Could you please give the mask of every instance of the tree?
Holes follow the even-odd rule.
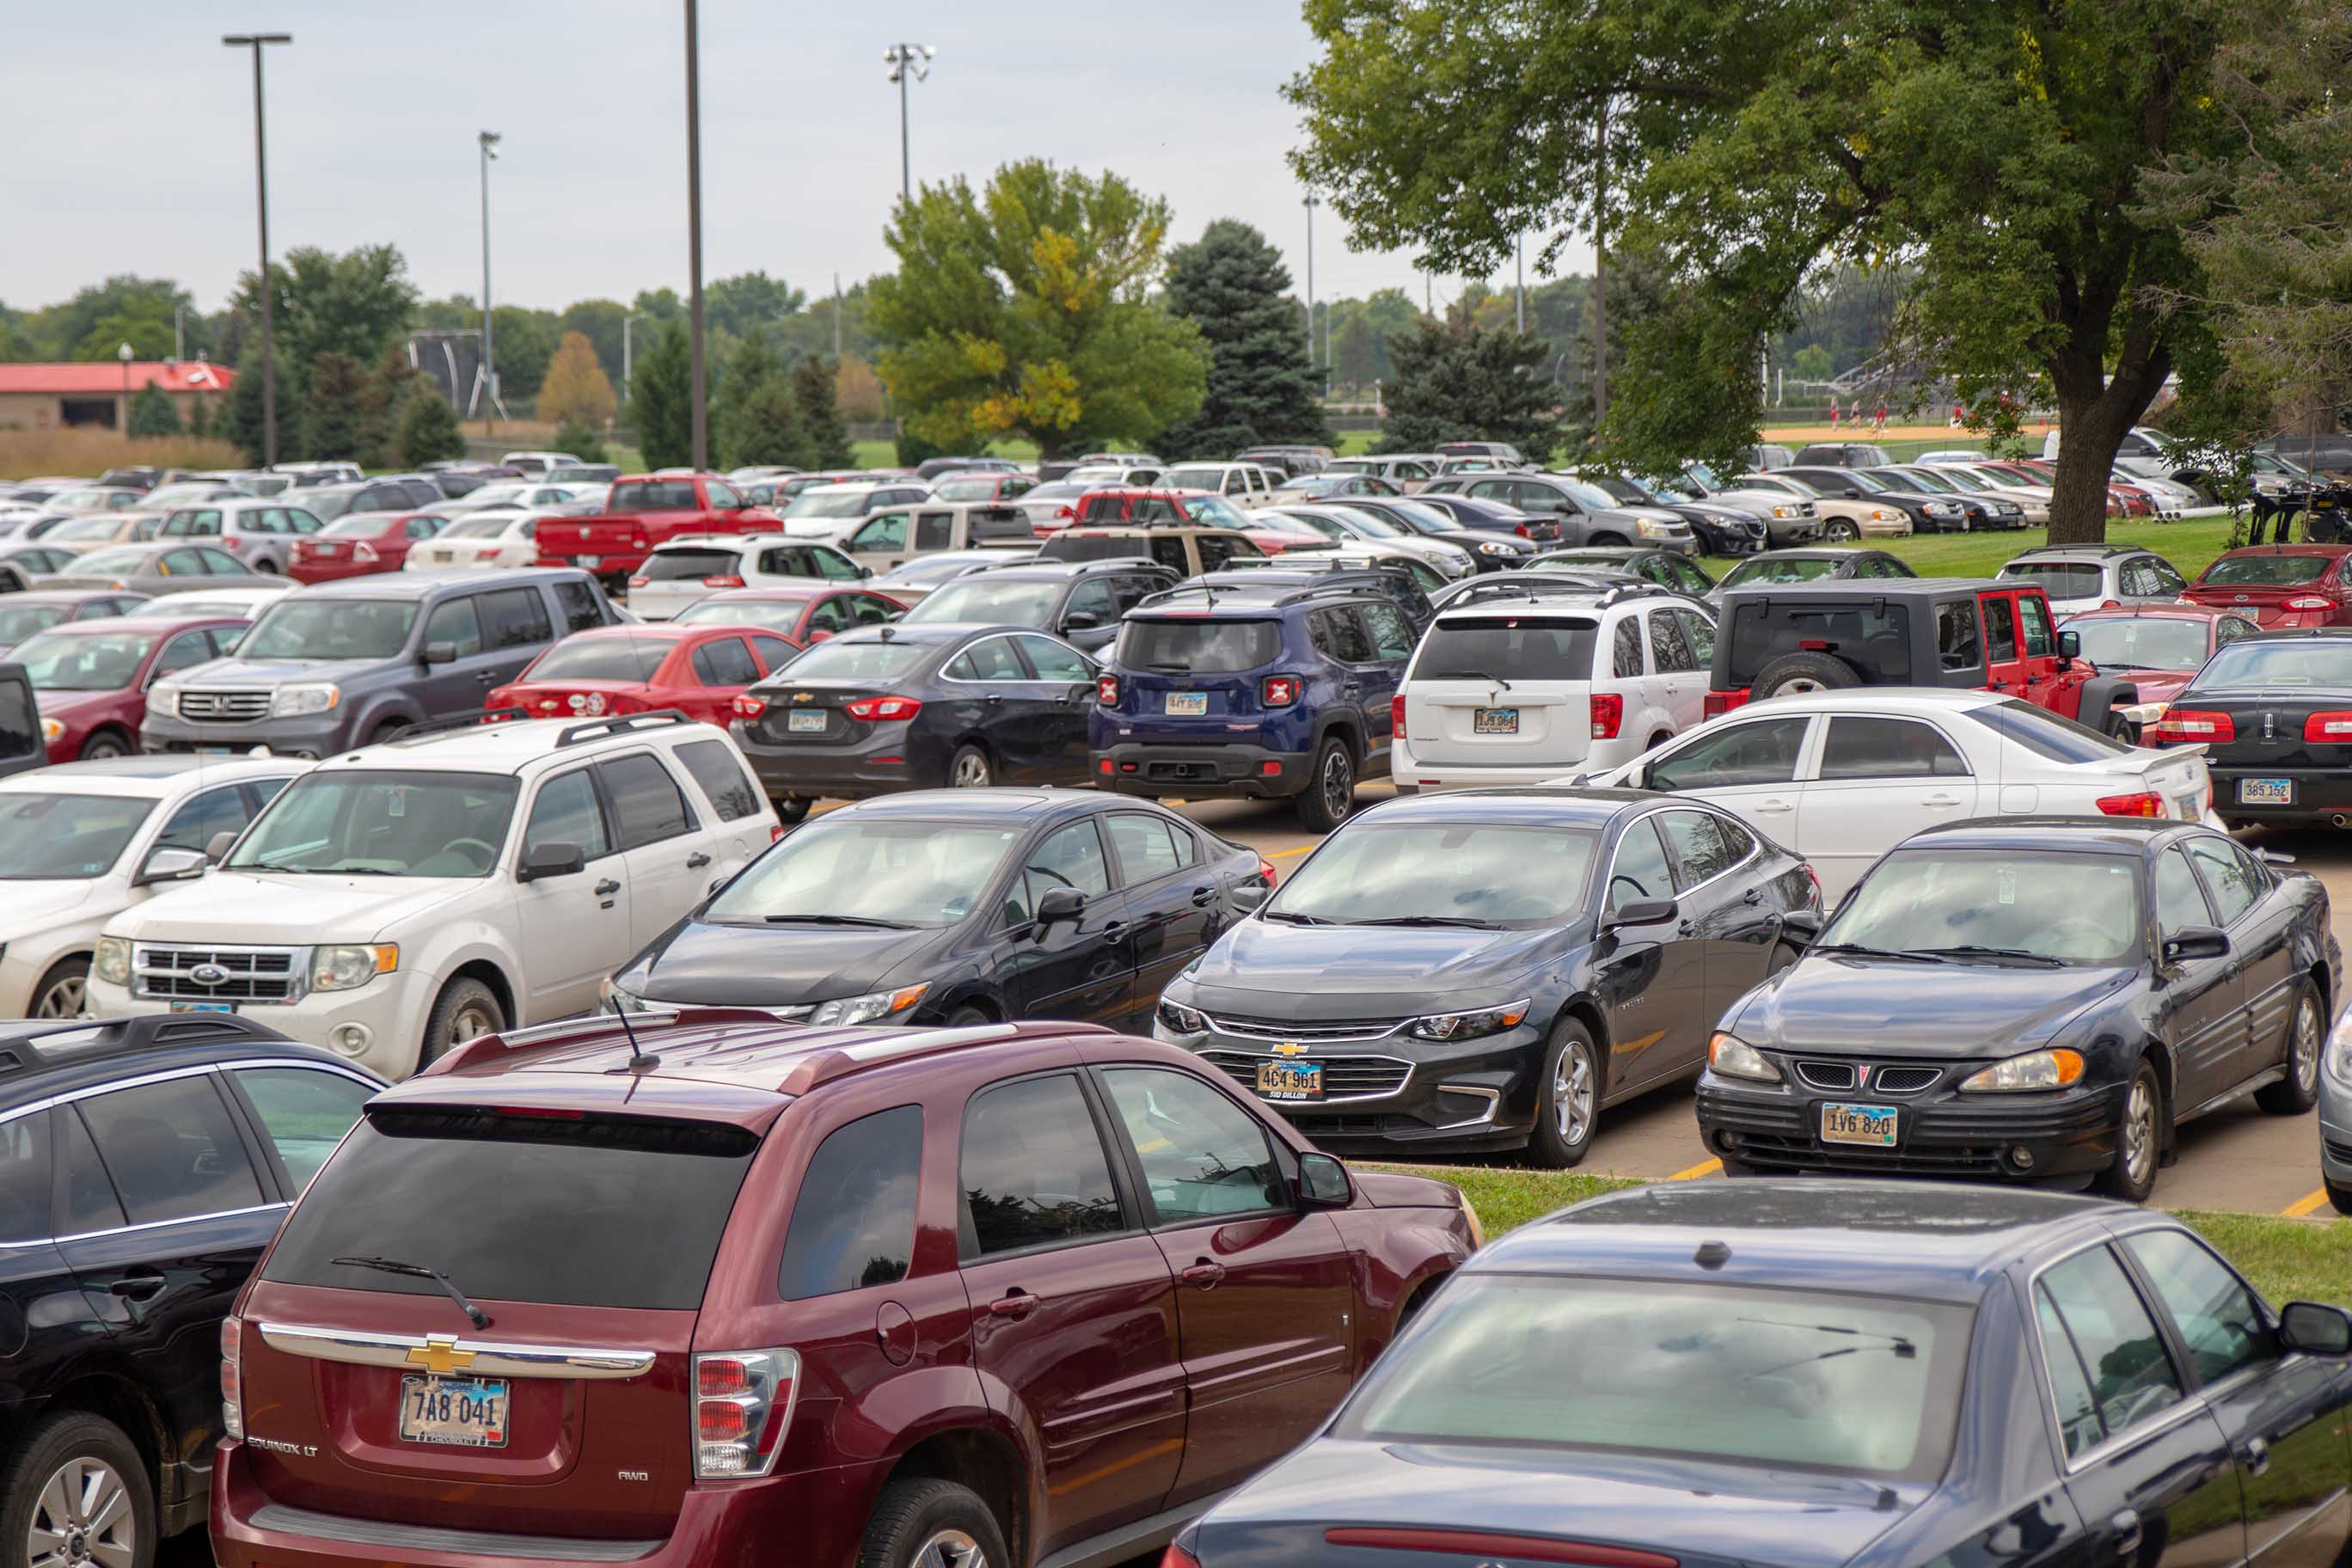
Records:
[[[1307,12],[1325,55],[1286,90],[1306,112],[1309,144],[1295,162],[1366,246],[1412,247],[1439,269],[1483,274],[1499,267],[1522,232],[1548,234],[1538,264],[1549,263],[1576,228],[1656,251],[1674,289],[1664,312],[1630,335],[1612,384],[1641,394],[1612,406],[1607,438],[1628,460],[1653,469],[1688,457],[1729,458],[1756,437],[1760,412],[1758,348],[1792,323],[1802,287],[1825,263],[1900,258],[1915,269],[1903,317],[1918,360],[1948,374],[1971,405],[2043,383],[2063,422],[2050,538],[2066,542],[2103,537],[2107,475],[2122,436],[2210,330],[2197,262],[2177,223],[2145,212],[2146,175],[2169,159],[2218,156],[2268,132],[2224,107],[2217,58],[2319,0],[2185,0],[2159,6],[2033,6],[1967,0],[1790,0],[1769,6],[1511,5],[1504,0],[1312,0]]]
[[[755,327],[732,349],[724,366],[719,386],[714,445],[732,465],[786,465],[803,468],[814,466],[814,452],[784,363],[766,328]]]
[[[356,458],[364,417],[365,371],[361,362],[345,354],[329,352],[320,353],[312,364],[304,418],[304,447],[312,456],[333,458]]]
[[[537,416],[541,420],[601,429],[613,420],[617,405],[614,390],[587,336],[579,331],[566,332],[539,387],[536,403]]]
[[[799,312],[805,303],[805,295],[782,280],[771,279],[764,271],[751,271],[716,280],[705,287],[705,325],[741,336],[756,327],[777,325],[782,319]]]
[[[419,374],[398,345],[387,348],[362,385],[359,397],[359,414],[354,434],[356,460],[366,469],[391,468],[396,460],[398,436],[408,402],[420,382]]]
[[[838,364],[828,357],[811,355],[801,360],[791,372],[790,381],[800,424],[808,442],[814,466],[819,468],[843,468],[851,467],[854,456],[839,407],[837,393]]]
[[[1800,349],[1787,360],[1787,368],[1790,375],[1810,382],[1827,382],[1836,375],[1837,370],[1829,350],[1817,341]]]
[[[1291,279],[1276,248],[1252,226],[1227,218],[1211,223],[1199,241],[1170,252],[1166,289],[1168,309],[1196,325],[1210,352],[1202,404],[1194,417],[1162,433],[1156,443],[1171,457],[1228,457],[1236,449],[1266,442],[1326,445],[1334,439],[1319,403],[1303,320],[1289,294]]]
[[[1507,441],[1538,462],[1549,458],[1558,435],[1555,385],[1537,374],[1548,353],[1539,340],[1507,330],[1480,330],[1463,310],[1445,321],[1423,319],[1412,331],[1389,342],[1396,369],[1384,389],[1388,416],[1379,451],[1428,451],[1449,440]]]
[[[283,265],[272,264],[274,348],[278,365],[312,363],[320,353],[332,352],[373,364],[385,349],[404,340],[419,293],[407,278],[404,258],[394,246],[361,246],[339,256],[314,247],[299,247],[288,252]],[[240,342],[251,335],[251,321],[257,321],[259,298],[253,273],[242,273],[231,303],[232,313],[249,320],[240,331]],[[477,316],[461,325],[478,325]]]
[[[673,320],[659,326],[649,347],[637,354],[629,395],[632,421],[635,427],[640,453],[647,468],[682,466],[691,461],[690,353],[686,327]]]
[[[131,401],[127,426],[128,434],[134,437],[179,436],[184,433],[183,423],[169,395],[153,380],[148,380]]]
[[[121,344],[129,343],[136,359],[159,360],[172,356],[175,345],[171,311],[156,300],[141,300],[125,309],[100,318],[76,348],[72,357],[81,362],[110,362],[117,360]]]
[[[1355,389],[1370,389],[1380,378],[1381,345],[1370,317],[1356,300],[1344,302],[1352,309],[1334,308],[1337,323],[1331,348],[1331,368],[1336,384]]]
[[[886,414],[882,385],[871,364],[852,353],[842,360],[836,376],[835,404],[843,418],[851,422],[870,424],[882,420]]]
[[[121,342],[129,340],[142,357],[160,358],[172,352],[172,330],[175,310],[186,308],[190,354],[199,353],[213,346],[191,296],[174,281],[121,274],[79,290],[68,300],[14,318],[14,331],[0,335],[12,340],[7,357],[47,361],[113,359]],[[99,328],[111,318],[110,335],[101,336]],[[152,334],[157,323],[163,329],[160,340]]]
[[[1036,441],[1046,458],[1090,446],[1145,439],[1198,412],[1204,384],[1206,352],[1193,325],[1172,317],[1151,301],[1170,209],[1111,174],[1096,180],[1034,159],[1001,167],[981,195],[961,179],[930,187],[898,208],[885,237],[900,263],[897,273],[871,280],[866,320],[885,345],[877,366],[908,429],[927,442],[951,448],[1017,434]]]
[[[427,462],[459,458],[467,454],[467,444],[455,411],[434,387],[422,387],[409,399],[399,426],[396,449],[403,465],[415,468]]]
[[[628,314],[650,316],[658,324],[676,321],[683,321],[688,312],[688,306],[674,289],[664,288],[657,289],[638,291],[629,308]]]
[[[498,306],[493,310],[493,351],[501,397],[511,407],[518,407],[537,397],[558,344],[553,313],[518,306]]]
[[[584,463],[604,463],[610,460],[604,440],[601,427],[572,422],[561,425],[554,438],[555,449],[572,454]]]
[[[610,300],[594,299],[577,301],[566,308],[556,320],[561,334],[582,333],[587,337],[609,381],[616,383],[623,374],[624,321],[631,312],[620,303]]]
[[[262,377],[257,342],[237,366],[223,428],[219,431],[241,449],[251,466],[259,467],[265,460]],[[274,401],[277,459],[283,461],[302,457],[300,421],[301,400],[298,379],[285,374],[290,367],[283,358],[278,359]]]

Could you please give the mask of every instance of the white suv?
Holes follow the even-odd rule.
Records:
[[[1716,622],[1705,606],[1651,584],[1595,588],[1568,581],[1553,585],[1516,574],[1475,584],[1441,612],[1422,638],[1392,704],[1391,770],[1400,793],[1549,781],[1566,771],[1614,766],[1701,722],[1713,652]]]
[[[89,1014],[104,1019],[155,1009],[236,1011],[399,1079],[467,1039],[595,1007],[603,981],[773,841],[782,829],[725,731],[659,712],[591,721],[467,722],[340,756],[301,775],[269,805],[208,875],[110,919],[98,942],[86,994]]]
[[[278,575],[292,560],[295,540],[320,532],[324,524],[308,509],[275,499],[250,499],[206,502],[173,510],[164,519],[154,536],[161,540],[200,539],[216,543],[259,574]]]
[[[664,621],[718,591],[824,580],[851,584],[873,574],[831,543],[768,533],[747,535],[685,535],[658,543],[628,582],[630,609],[647,621]]]

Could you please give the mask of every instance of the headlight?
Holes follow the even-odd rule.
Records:
[[[1412,1037],[1437,1042],[1472,1038],[1500,1032],[1517,1026],[1524,1020],[1529,1009],[1529,1002],[1523,1000],[1489,1008],[1425,1016],[1412,1020],[1405,1031]]]
[[[2336,1025],[2327,1038],[2323,1058],[2327,1069],[2341,1084],[2352,1089],[2352,1010],[2348,1010]]]
[[[1881,508],[1874,508],[1869,514],[1869,520],[1875,522],[1895,522],[1901,521],[1901,514],[1891,510]]]
[[[43,717],[40,721],[41,730],[45,741],[52,743],[61,739],[65,731],[65,726],[61,721],[52,718]]]
[[[167,682],[153,686],[148,695],[148,711],[168,717],[179,717],[182,688]]]
[[[1156,1015],[1158,1021],[1169,1029],[1181,1034],[1196,1034],[1205,1032],[1208,1027],[1206,1019],[1198,1011],[1162,997],[1157,1005]]]
[[[131,943],[125,939],[103,936],[97,942],[93,962],[93,975],[101,982],[120,985],[128,985],[131,973]]]
[[[1676,525],[1655,520],[1637,519],[1637,530],[1641,536],[1650,538],[1673,538],[1678,531]]]
[[[1500,556],[1515,553],[1510,548],[1497,542],[1486,542],[1478,544],[1476,548],[1481,554]]]
[[[1777,518],[1786,519],[1798,515],[1791,508],[1775,504],[1771,509],[1772,515]]]
[[[913,1008],[928,990],[928,983],[823,1003],[816,1007],[809,1021],[815,1026],[839,1026],[863,1024],[893,1019]]]
[[[291,684],[278,688],[272,696],[271,711],[272,717],[288,717],[326,712],[335,708],[340,703],[340,689],[331,682]]]
[[[1720,1076],[1774,1082],[1782,1080],[1778,1066],[1745,1042],[1729,1034],[1717,1032],[1711,1036],[1708,1047],[1710,1068]]]
[[[2084,1064],[2081,1054],[2068,1049],[2049,1049],[2015,1057],[1981,1070],[1961,1084],[1961,1090],[1999,1092],[2048,1090],[2071,1086],[2082,1078]]]
[[[393,972],[397,967],[398,945],[389,943],[367,945],[327,945],[314,949],[310,984],[313,991],[324,992],[352,989],[363,985],[380,974]]]
[[[1937,517],[1950,517],[1962,515],[1963,509],[1956,503],[1942,501],[1930,501],[1924,504],[1922,510],[1925,514]]]

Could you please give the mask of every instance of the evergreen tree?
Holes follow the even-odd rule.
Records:
[[[211,410],[212,395],[198,394],[191,398],[187,431],[190,436],[199,438],[206,438],[211,436],[214,421]]]
[[[359,360],[331,351],[320,353],[312,365],[310,394],[305,405],[305,449],[321,458],[343,458],[356,457],[364,416],[363,395],[366,374]]]
[[[649,349],[638,355],[629,390],[631,412],[643,460],[648,469],[682,466],[691,461],[690,353],[686,329],[674,320],[662,324]]]
[[[404,467],[415,468],[431,461],[458,458],[467,455],[467,445],[455,411],[435,388],[424,387],[409,399],[399,426],[395,452]]]
[[[128,434],[133,437],[174,437],[183,434],[183,422],[168,395],[152,380],[146,383],[131,402],[128,417]]]
[[[791,373],[791,385],[799,417],[813,454],[813,466],[821,468],[844,468],[852,465],[853,452],[840,412],[838,397],[839,364],[832,359],[815,354],[803,357]]]
[[[782,359],[767,330],[756,327],[738,342],[726,362],[719,385],[713,443],[730,466],[782,465],[812,467],[812,447],[801,420]]]
[[[585,463],[604,463],[610,460],[601,432],[593,426],[573,422],[562,425],[558,430],[554,438],[554,449],[571,453]]]
[[[257,342],[239,363],[222,433],[246,454],[249,465],[262,466],[266,457],[263,439],[263,386]],[[281,461],[299,458],[304,455],[300,444],[301,389],[297,377],[288,373],[294,368],[280,355],[275,365],[276,458]]]
[[[359,397],[359,418],[355,437],[355,457],[363,468],[373,469],[390,468],[395,463],[398,435],[408,400],[420,381],[418,373],[397,345],[387,348],[372,373],[363,380]]]
[[[1425,319],[1412,331],[1388,340],[1395,374],[1384,389],[1389,418],[1378,451],[1430,451],[1442,443],[1466,439],[1510,442],[1537,462],[1549,460],[1559,435],[1558,388],[1538,374],[1548,352],[1540,341],[1507,329],[1480,330],[1464,313],[1445,321]]]
[[[1210,349],[1205,395],[1198,414],[1160,435],[1158,445],[1170,458],[1227,457],[1239,448],[1263,442],[1330,443],[1333,437],[1319,403],[1302,315],[1288,296],[1291,279],[1277,252],[1252,226],[1230,219],[1213,222],[1199,241],[1170,252],[1166,300],[1171,312],[1193,321]]]

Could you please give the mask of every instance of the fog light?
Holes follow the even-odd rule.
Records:
[[[2034,1164],[2034,1157],[2031,1150],[2021,1144],[2011,1148],[2009,1154],[2010,1161],[2016,1169],[2021,1172],[2031,1170]]]
[[[1714,1135],[1713,1142],[1720,1153],[1729,1153],[1734,1151],[1734,1139],[1732,1133],[1727,1130],[1718,1130]]]
[[[362,1055],[372,1041],[373,1032],[368,1026],[354,1022],[337,1026],[331,1033],[330,1043],[336,1051],[348,1056],[356,1057]]]

